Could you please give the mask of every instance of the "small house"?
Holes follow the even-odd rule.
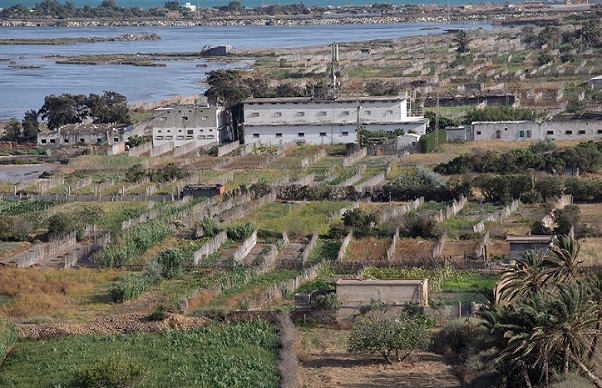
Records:
[[[519,258],[523,252],[531,250],[540,251],[547,251],[550,247],[555,237],[554,235],[529,235],[527,236],[507,236],[505,241],[508,241],[510,245],[510,258],[515,259]]]
[[[180,194],[181,199],[187,196],[195,198],[200,197],[207,197],[220,196],[224,194],[225,190],[225,186],[221,184],[216,184],[212,185],[185,185]]]

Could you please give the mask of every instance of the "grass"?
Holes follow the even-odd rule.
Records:
[[[112,270],[94,270],[81,268],[77,270],[56,270],[52,269],[40,270],[9,268],[4,268],[0,273],[0,295],[11,298],[8,302],[0,306],[0,314],[19,319],[24,319],[42,316],[46,316],[54,318],[72,318],[78,316],[82,309],[93,309],[102,308],[102,306],[94,305],[97,301],[96,295],[105,291],[113,280],[118,276],[119,272]]]
[[[37,341],[19,342],[10,353],[0,369],[0,385],[15,387],[43,387],[74,386],[72,382],[82,369],[98,364],[109,355],[120,354],[143,366],[146,372],[143,387],[278,387],[279,378],[277,365],[279,342],[275,327],[264,322],[255,322],[222,326],[201,327],[186,331],[170,330],[157,333],[141,333],[105,336],[74,336]]]
[[[141,163],[142,158],[136,157],[130,157],[126,155],[105,156],[95,155],[86,155],[71,159],[68,165],[70,169],[93,171],[124,171],[133,166]]]
[[[314,201],[316,202],[298,203],[285,203],[277,202],[266,205],[249,213],[243,220],[245,222],[255,222],[259,228],[279,232],[286,230],[292,233],[304,235],[308,235],[312,234],[323,226],[328,224],[334,213],[350,204],[349,202],[341,201]]]
[[[308,262],[311,264],[315,264],[324,261],[332,261],[336,260],[341,244],[341,242],[337,240],[318,239],[314,248],[311,252],[308,258]]]

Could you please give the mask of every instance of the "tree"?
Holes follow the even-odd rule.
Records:
[[[129,168],[126,173],[126,180],[129,182],[135,183],[140,182],[146,177],[146,172],[141,164],[136,164]]]
[[[378,317],[373,317],[365,318],[356,323],[352,330],[348,341],[347,348],[348,352],[366,352],[372,354],[377,353],[381,355],[385,361],[390,363],[403,361],[417,349],[427,349],[431,342],[431,337],[428,331],[430,323],[423,315],[411,317],[405,314],[397,317],[388,318]]]
[[[583,260],[579,259],[580,245],[571,235],[561,235],[554,239],[553,245],[550,252],[546,257],[543,264],[546,268],[548,275],[555,281],[561,283],[573,280],[577,274],[578,269],[583,262]]]
[[[354,233],[358,235],[367,235],[374,227],[378,220],[376,214],[371,212],[367,212],[359,208],[346,211],[343,215],[343,221],[344,225],[354,229]]]
[[[71,216],[65,213],[58,213],[51,216],[48,220],[48,236],[52,238],[72,232],[74,228]]]
[[[17,142],[20,138],[21,137],[22,129],[21,125],[13,116],[9,122],[5,129],[5,138],[9,141]]]
[[[469,34],[466,30],[462,29],[456,33],[456,35],[453,40],[457,45],[457,52],[460,53],[468,53],[470,49],[469,50],[469,46],[471,39],[471,38]]]
[[[161,274],[164,278],[169,279],[173,278],[177,276],[181,273],[182,267],[184,260],[184,254],[181,249],[173,248],[169,248],[159,253],[157,260],[161,267]]]
[[[37,111],[32,109],[25,112],[25,114],[21,124],[23,129],[23,137],[25,141],[36,141],[37,135],[39,132],[39,128],[38,115]]]
[[[544,263],[545,253],[539,250],[530,250],[521,253],[515,266],[505,271],[502,275],[498,284],[501,298],[506,301],[511,301],[520,297],[528,297],[540,292],[543,288],[549,276],[545,270]]]
[[[78,95],[64,94],[59,96],[54,95],[46,96],[43,105],[38,112],[41,118],[47,121],[48,128],[52,130],[57,129],[62,126],[68,124],[80,123],[87,115],[87,111],[85,103],[87,97],[83,95]]]
[[[579,115],[584,114],[587,108],[587,102],[583,100],[574,99],[570,99],[568,103],[566,108],[566,112],[572,114]]]
[[[95,123],[126,123],[130,122],[129,110],[126,97],[118,93],[111,91],[104,91],[104,95],[100,96],[95,94],[90,94],[86,102],[89,112],[89,116],[93,119]]]
[[[169,10],[178,10],[180,7],[180,5],[178,1],[176,0],[169,0],[165,2],[165,8],[167,8]]]
[[[554,234],[565,235],[569,235],[572,228],[576,234],[580,231],[578,229],[581,219],[579,206],[575,205],[569,205],[563,208],[555,210],[553,216],[556,226],[554,229]]]

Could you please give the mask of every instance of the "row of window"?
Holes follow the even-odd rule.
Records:
[[[316,116],[320,117],[324,117],[328,115],[328,111],[317,111]],[[307,113],[303,111],[299,111],[294,114],[298,117],[304,117]],[[253,118],[261,116],[259,112],[251,112],[249,116]],[[365,110],[361,112],[363,116],[370,116],[372,111]],[[343,111],[338,115],[343,116],[348,116],[352,113],[349,111]],[[274,112],[273,117],[282,117],[282,112]],[[393,115],[393,110],[388,110],[384,113],[387,115]]]
[[[531,138],[532,136],[532,131],[530,130],[519,130],[519,138]],[[502,138],[502,134],[501,130],[497,130],[496,133],[496,137],[498,138]],[[564,135],[573,135],[573,130],[565,130]],[[579,135],[586,135],[586,130],[578,130],[577,133]],[[546,133],[546,135],[552,136],[554,135],[554,131],[549,129]],[[482,131],[476,131],[476,135],[478,136],[482,135]],[[600,130],[597,130],[597,134],[602,134],[602,129],[598,129]]]
[[[273,105],[282,105],[291,104],[291,102],[273,102],[269,103],[257,102],[259,103],[247,102],[249,103],[245,103],[245,105],[262,105],[266,104]],[[379,104],[383,102],[398,103],[398,101],[394,100],[385,100],[383,101],[378,101]],[[292,102],[293,105],[306,104],[306,102]],[[348,101],[334,101],[336,103],[348,103]],[[321,104],[321,102],[319,101],[314,101],[313,104]],[[363,101],[362,104],[370,103],[370,101]],[[327,104],[332,104],[333,101],[329,101],[328,100]]]
[[[320,131],[319,136],[324,137],[328,136],[326,132],[321,132]],[[275,136],[277,138],[281,138],[283,137],[283,133],[276,133]],[[305,136],[305,133],[298,133],[297,137],[302,138],[306,137]],[[349,136],[349,132],[345,131],[346,132],[341,132],[341,136]],[[260,138],[260,134],[258,133],[254,133],[253,136],[253,138]]]
[[[187,135],[194,135],[194,129],[187,129],[186,132]],[[179,133],[183,133],[184,130],[182,129],[178,129],[177,132]],[[157,129],[157,133],[162,133],[163,130],[161,129]],[[198,132],[203,133],[204,131],[204,129],[198,129]],[[172,131],[171,129],[167,129],[166,132],[167,133],[171,133]],[[213,132],[215,130],[211,128],[207,131],[209,132]]]
[[[183,135],[178,135],[177,137],[176,135],[176,140],[190,140],[194,139],[194,136],[190,135],[185,136]],[[173,136],[172,135],[169,135],[165,136],[155,136],[155,140],[173,140]],[[198,139],[215,139],[214,135],[206,135],[208,136],[202,135],[198,135]]]
[[[41,144],[56,144],[56,138],[47,139],[43,138],[40,140]],[[62,143],[68,144],[69,142],[69,138],[64,138]],[[78,143],[85,143],[85,138],[80,138]],[[120,139],[116,137],[112,140],[116,143],[118,143]],[[103,139],[101,138],[97,138],[97,143],[102,143]]]
[[[209,116],[202,116],[201,119],[202,121],[206,121],[209,120]],[[181,116],[181,119],[185,121],[189,120],[189,117],[187,116]],[[160,117],[160,121],[167,121],[167,117]]]

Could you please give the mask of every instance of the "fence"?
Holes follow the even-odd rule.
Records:
[[[174,151],[173,156],[176,157],[182,156],[192,152],[193,151],[197,148],[197,144],[196,140],[192,140],[180,146],[176,147],[175,147]]]
[[[504,220],[510,216],[514,212],[518,209],[519,204],[519,200],[515,199],[513,202],[501,210],[492,214],[488,215],[485,219],[481,221],[477,224],[473,226],[473,231],[476,233],[480,233],[484,232],[485,228],[485,222],[500,222]]]
[[[447,241],[447,230],[441,237],[438,242],[433,249],[432,254],[432,258],[436,260],[440,257],[445,247],[445,245]]]
[[[475,248],[474,254],[475,258],[483,258],[485,261],[487,258],[487,252],[486,247],[489,241],[490,237],[489,231],[483,236],[483,240],[478,243]]]
[[[168,142],[170,143],[165,143],[161,145],[156,147],[152,147],[150,151],[150,157],[154,157],[162,155],[169,152],[173,150],[174,146],[174,142]]]
[[[358,173],[351,177],[343,181],[339,184],[336,186],[340,187],[343,187],[350,186],[362,179],[362,175],[364,170],[364,168],[360,168]]]
[[[342,261],[346,253],[348,246],[350,243],[353,237],[353,230],[351,230],[347,236],[345,238],[342,243],[338,253],[336,261]]]
[[[258,275],[260,275],[275,269],[276,268],[277,260],[279,255],[279,251],[275,245],[270,245],[270,251],[266,254],[261,253],[263,261],[258,266],[256,270]]]
[[[228,154],[233,151],[239,148],[241,143],[237,142],[232,142],[234,143],[225,144],[218,147],[217,152],[217,157],[221,157]]]
[[[383,222],[391,219],[400,217],[408,212],[415,210],[419,207],[424,204],[424,197],[421,197],[411,202],[401,206],[395,207],[392,209],[387,209],[387,212],[379,214],[379,222]]]
[[[128,150],[128,156],[132,157],[136,157],[148,152],[153,148],[152,143],[153,142],[146,142],[136,147],[133,147]]]
[[[399,228],[397,228],[394,235],[393,236],[392,242],[386,254],[387,256],[387,260],[390,262],[394,260],[395,258],[396,245],[399,237]]]
[[[72,231],[72,233],[50,241],[51,242],[38,244],[25,251],[12,256],[2,261],[5,264],[16,263],[17,267],[21,268],[25,267],[29,267],[38,263],[44,259],[49,259],[55,257],[64,253],[77,244],[76,237],[76,233]]]
[[[238,248],[236,250],[233,254],[233,260],[236,262],[242,262],[244,259],[251,251],[256,244],[257,240],[257,230],[255,230],[250,237],[243,241],[242,245]]]
[[[348,167],[354,164],[358,161],[367,156],[367,148],[363,148],[359,150],[348,156],[343,159],[343,165],[344,167]]]
[[[123,153],[126,151],[126,146],[125,142],[121,142],[113,145],[107,150],[107,155],[112,156],[110,155],[115,155]]]
[[[303,265],[305,265],[312,251],[317,243],[318,239],[318,233],[316,232],[315,231],[311,238],[309,243],[305,248],[302,255],[302,261]]]
[[[553,228],[554,221],[553,214],[555,210],[561,209],[573,203],[572,195],[568,194],[560,197],[553,207],[549,214],[542,218],[542,225],[549,229]]]
[[[99,237],[95,237],[95,241],[91,244],[83,246],[80,249],[65,257],[64,262],[64,268],[70,268],[74,266],[78,263],[85,260],[89,260],[95,253],[103,249],[111,242],[111,232],[106,232]]]
[[[243,216],[249,211],[256,208],[260,207],[266,204],[274,202],[276,199],[276,194],[274,190],[272,192],[263,196],[256,200],[251,201],[242,205],[229,210],[225,212],[220,215],[220,219],[224,221],[221,222],[230,222]]]
[[[306,168],[315,163],[323,158],[327,155],[326,149],[322,148],[317,154],[310,156],[312,157],[305,158],[301,160],[301,168]]]
[[[467,201],[466,197],[461,196],[459,200],[454,200],[452,204],[446,207],[445,213],[441,209],[439,213],[434,218],[437,222],[441,222],[445,220],[450,218],[456,214],[466,205]]]
[[[383,172],[367,180],[366,181],[355,186],[355,190],[359,192],[362,192],[368,188],[377,187],[381,185],[385,182],[386,178],[384,172]]]
[[[201,261],[203,257],[211,254],[218,250],[221,245],[227,240],[227,235],[226,231],[222,231],[200,247],[200,248],[193,253],[193,265],[197,265]]]

